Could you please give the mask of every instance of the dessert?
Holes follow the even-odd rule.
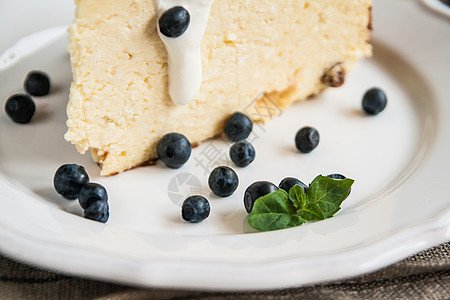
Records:
[[[175,132],[185,135],[193,145],[221,133],[225,123],[235,111],[245,112],[254,121],[267,121],[267,117],[258,112],[257,105],[270,106],[282,110],[294,101],[306,99],[328,87],[340,86],[344,81],[345,75],[359,59],[372,53],[369,41],[371,0],[338,0],[334,1],[278,0],[179,0],[77,0],[76,17],[70,29],[69,51],[71,56],[73,79],[67,111],[68,115],[66,139],[74,144],[81,153],[90,150],[94,160],[102,166],[101,175],[112,175],[156,159],[158,142],[166,133]],[[172,18],[177,21],[172,29],[166,22]]]

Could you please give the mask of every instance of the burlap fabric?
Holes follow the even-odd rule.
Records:
[[[450,299],[450,242],[420,253],[385,269],[374,273],[354,278],[298,288],[259,292],[242,292],[232,293],[185,291],[150,289],[141,289],[97,281],[66,276],[27,266],[0,256],[0,299],[190,299],[194,298],[207,299],[303,299],[398,299]]]

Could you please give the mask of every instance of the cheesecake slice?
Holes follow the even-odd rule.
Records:
[[[220,133],[226,120],[236,111],[243,111],[255,121],[265,121],[264,116],[258,113],[258,105],[272,106],[283,111],[291,102],[305,99],[329,87],[338,87],[344,83],[346,74],[360,58],[370,55],[371,0],[211,0],[200,46],[201,80],[198,91],[186,105],[175,104],[169,92],[169,83],[175,80],[168,70],[168,50],[160,35],[159,21],[161,0],[77,0],[76,16],[69,30],[70,36],[68,49],[70,53],[73,75],[67,112],[68,116],[66,139],[74,144],[81,153],[90,150],[93,158],[102,168],[101,175],[112,175],[157,159],[156,146],[162,136],[170,132],[177,132],[185,135],[193,145]],[[187,80],[190,69],[180,70]],[[192,11],[190,23],[194,24],[196,14]],[[206,0],[183,0],[193,2]],[[184,1],[171,1],[177,4]]]

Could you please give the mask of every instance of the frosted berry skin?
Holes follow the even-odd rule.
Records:
[[[248,214],[252,211],[255,201],[259,198],[269,194],[278,190],[278,187],[273,184],[273,183],[266,181],[259,181],[250,185],[246,190],[244,194],[244,205],[247,212]]]
[[[282,189],[289,193],[289,191],[293,186],[298,185],[304,190],[305,193],[308,188],[306,184],[305,184],[301,181],[295,178],[291,177],[287,177],[282,180],[279,185],[279,189]]]
[[[235,171],[229,167],[222,166],[214,169],[211,173],[209,177],[208,183],[210,188],[214,194],[220,197],[227,197],[232,195],[236,190],[239,185],[239,180],[237,175]]]
[[[102,223],[106,223],[108,221],[109,217],[109,206],[107,202],[108,201],[97,201],[92,203],[89,207],[85,209],[84,213],[84,217],[91,220],[97,221]]]
[[[196,195],[190,197],[185,200],[182,206],[182,218],[186,221],[193,223],[198,223],[204,220],[209,216],[210,212],[210,205],[208,201],[205,197]]]
[[[235,112],[226,123],[224,127],[224,132],[230,141],[235,142],[241,141],[247,139],[251,132],[253,128],[253,123],[247,115],[237,112]]]
[[[37,71],[33,71],[29,73],[28,74],[24,82],[24,88],[28,94],[35,96],[44,96],[48,94],[49,94],[51,85],[50,82],[48,75],[43,72]]]
[[[346,179],[346,175],[345,177],[344,175],[335,173],[336,174],[331,174],[327,175],[327,177],[338,180],[341,180]]]
[[[108,195],[106,190],[102,185],[95,183],[88,183],[82,187],[79,194],[79,202],[80,206],[84,209],[86,209],[90,206],[95,202],[102,201],[107,201],[108,199]]]
[[[65,164],[58,168],[54,176],[54,187],[57,193],[61,195],[65,198],[70,200],[74,200],[78,199],[81,189],[85,185],[89,182],[89,177],[84,168],[84,167],[74,164]]]
[[[184,165],[189,159],[191,154],[191,145],[188,139],[184,135],[177,133],[169,133],[162,137],[157,146],[157,153],[159,158],[165,163],[167,167],[177,169]]]
[[[5,104],[5,111],[8,116],[16,123],[25,124],[30,122],[36,110],[35,104],[31,97],[25,94],[17,94],[8,98]]]
[[[246,141],[241,141],[236,143],[230,148],[230,152],[229,152],[231,160],[239,167],[246,167],[252,163],[254,161],[256,154],[255,150],[251,143],[250,143]]]
[[[319,143],[320,139],[319,133],[318,132],[315,128],[309,127],[305,127],[301,129],[300,129],[296,135],[295,139],[295,143],[296,147],[300,152],[305,153],[309,153],[316,149]]]
[[[175,38],[179,37],[185,33],[189,26],[190,22],[190,15],[188,11],[184,8],[180,6],[176,6],[168,10],[160,17],[159,22],[160,32],[165,36],[171,38]]]
[[[387,99],[386,95],[381,89],[377,88],[373,88],[368,91],[365,94],[362,101],[362,105],[363,109],[367,114],[372,115],[376,115],[383,111],[386,108],[387,104]]]

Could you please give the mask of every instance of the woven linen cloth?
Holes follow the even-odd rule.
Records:
[[[449,242],[417,254],[389,267],[373,273],[353,278],[297,288],[256,292],[212,292],[133,288],[127,286],[85,279],[62,275],[25,265],[0,256],[0,299],[293,299],[374,299],[450,299],[450,242]]]

